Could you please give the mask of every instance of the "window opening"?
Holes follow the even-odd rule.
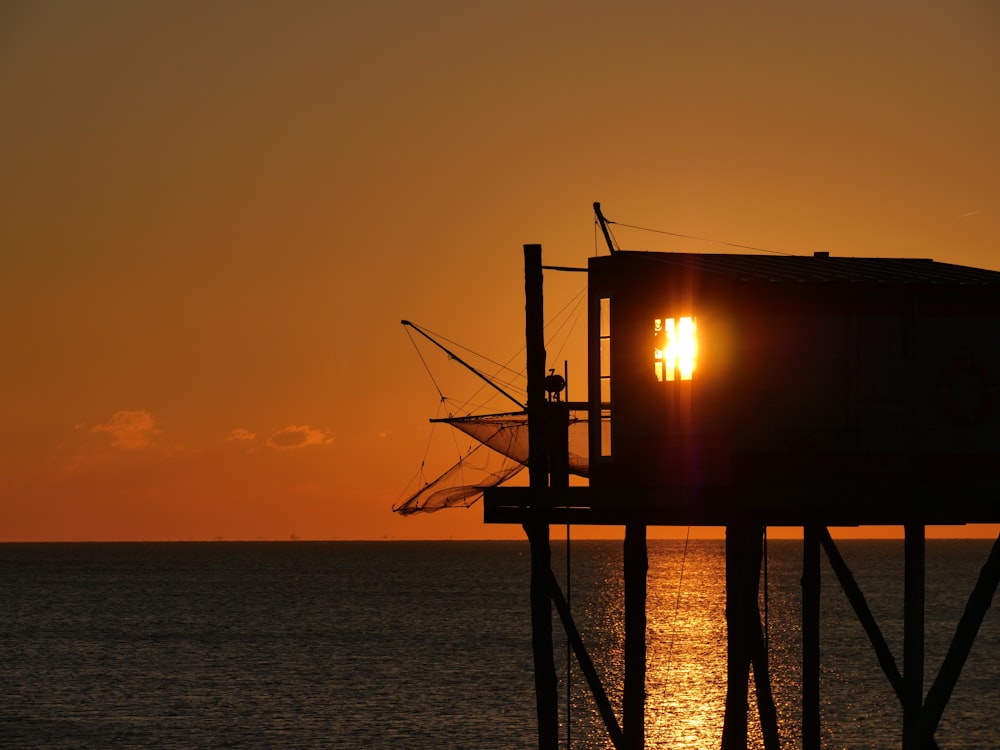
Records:
[[[653,333],[654,337],[653,356],[654,372],[658,381],[691,380],[696,367],[697,353],[697,327],[695,318],[690,316],[675,318],[658,318],[654,320]]]
[[[611,349],[610,298],[605,297],[599,299],[599,342],[600,368],[599,372],[600,390],[600,456],[605,457],[611,456],[611,412],[610,408],[611,396]]]

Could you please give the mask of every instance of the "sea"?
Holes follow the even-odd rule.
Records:
[[[0,748],[435,748],[504,749],[537,747],[528,589],[528,542],[395,542],[0,544]],[[719,748],[725,692],[724,546],[721,541],[649,541],[646,738],[647,748]],[[901,707],[828,563],[823,562],[821,661],[822,738],[824,748],[898,748],[901,744]],[[616,711],[620,713],[623,635],[621,541],[553,541],[553,568]],[[769,541],[761,594],[782,747],[801,746],[800,541]],[[937,743],[948,750],[1000,748],[1000,614],[990,609],[937,731]],[[991,545],[990,541],[927,541],[926,684],[932,683]],[[838,541],[898,664],[902,667],[903,556],[902,541]],[[553,617],[560,693],[560,748],[612,748],[585,681]],[[750,747],[762,747],[755,705],[751,699]]]

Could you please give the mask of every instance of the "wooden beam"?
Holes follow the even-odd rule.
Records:
[[[823,528],[820,533],[821,542],[833,569],[876,653],[877,659],[901,704],[905,701],[904,681],[893,656],[868,606],[865,598],[834,542],[827,529]],[[925,744],[928,750],[937,750],[937,744],[932,740]]]
[[[765,750],[780,750],[780,742],[776,706],[774,701],[769,672],[769,661],[766,638],[761,620],[758,606],[752,645],[751,654],[759,718],[763,741]]]
[[[902,702],[904,693],[903,678],[888,645],[877,624],[864,596],[834,542],[827,529],[824,527],[819,530],[819,538],[833,569],[843,589],[874,649],[879,663],[898,697]]]
[[[933,747],[933,737],[957,681],[1000,582],[1000,536],[998,536],[967,603],[946,656],[938,674],[927,695],[917,730],[911,740],[910,746],[917,748]]]
[[[567,602],[553,572],[551,578],[552,598],[579,664],[591,690],[597,707],[613,744],[616,750],[623,750],[624,746],[623,734],[599,676],[576,626]]]

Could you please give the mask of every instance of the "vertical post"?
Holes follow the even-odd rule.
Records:
[[[531,556],[531,581],[530,590],[532,637],[538,730],[538,750],[556,750],[558,746],[558,697],[552,637],[549,526],[544,523],[532,523],[523,524],[529,540]]]
[[[545,362],[541,245],[524,245],[526,358],[528,387],[529,483],[538,518],[524,524],[531,551],[531,577],[530,596],[539,750],[556,750],[558,746],[558,691],[552,638],[551,555],[549,540],[549,527],[542,516],[548,487],[547,433],[544,384]]]
[[[924,649],[925,527],[921,524],[906,524],[904,528],[904,578],[903,691],[903,750],[916,750],[919,739],[917,732],[921,717],[923,701]]]
[[[802,620],[803,665],[802,670],[802,750],[820,750],[820,584],[820,528],[808,525],[803,528]]]
[[[642,750],[645,744],[644,721],[646,666],[646,605],[648,560],[645,523],[626,523],[623,553],[624,598],[624,628],[625,632],[624,653],[624,678],[622,708],[622,727],[625,750]]]
[[[756,601],[747,598],[756,592],[751,590],[748,569],[750,557],[750,532],[747,524],[731,524],[726,527],[726,606],[727,632],[727,689],[722,738],[722,750],[744,750],[747,746],[748,724],[748,686],[751,655],[751,625],[759,625],[759,621],[752,623],[749,616],[751,612],[756,613]]]
[[[541,245],[527,243],[524,248],[525,300],[525,322],[528,432],[529,438],[528,453],[529,485],[535,491],[531,497],[536,505],[541,499],[548,486],[548,474],[545,384],[545,358],[543,293],[542,250]]]
[[[748,603],[752,608],[752,635],[750,647],[760,727],[765,750],[779,750],[780,744],[777,715],[770,678],[769,655],[769,644],[766,629],[768,622],[766,615],[768,604],[767,597],[769,593],[766,560],[767,531],[765,526],[755,527],[752,539],[752,556],[747,559],[752,563],[753,595]],[[759,602],[760,572],[764,570],[765,618],[762,624]]]

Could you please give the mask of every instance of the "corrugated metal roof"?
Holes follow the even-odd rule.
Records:
[[[1000,272],[939,262],[928,259],[888,258],[862,258],[827,256],[823,255],[805,256],[676,253],[621,251],[610,257],[623,256],[682,267],[703,273],[717,274],[736,278],[742,281],[917,284],[968,285],[1000,285]]]

